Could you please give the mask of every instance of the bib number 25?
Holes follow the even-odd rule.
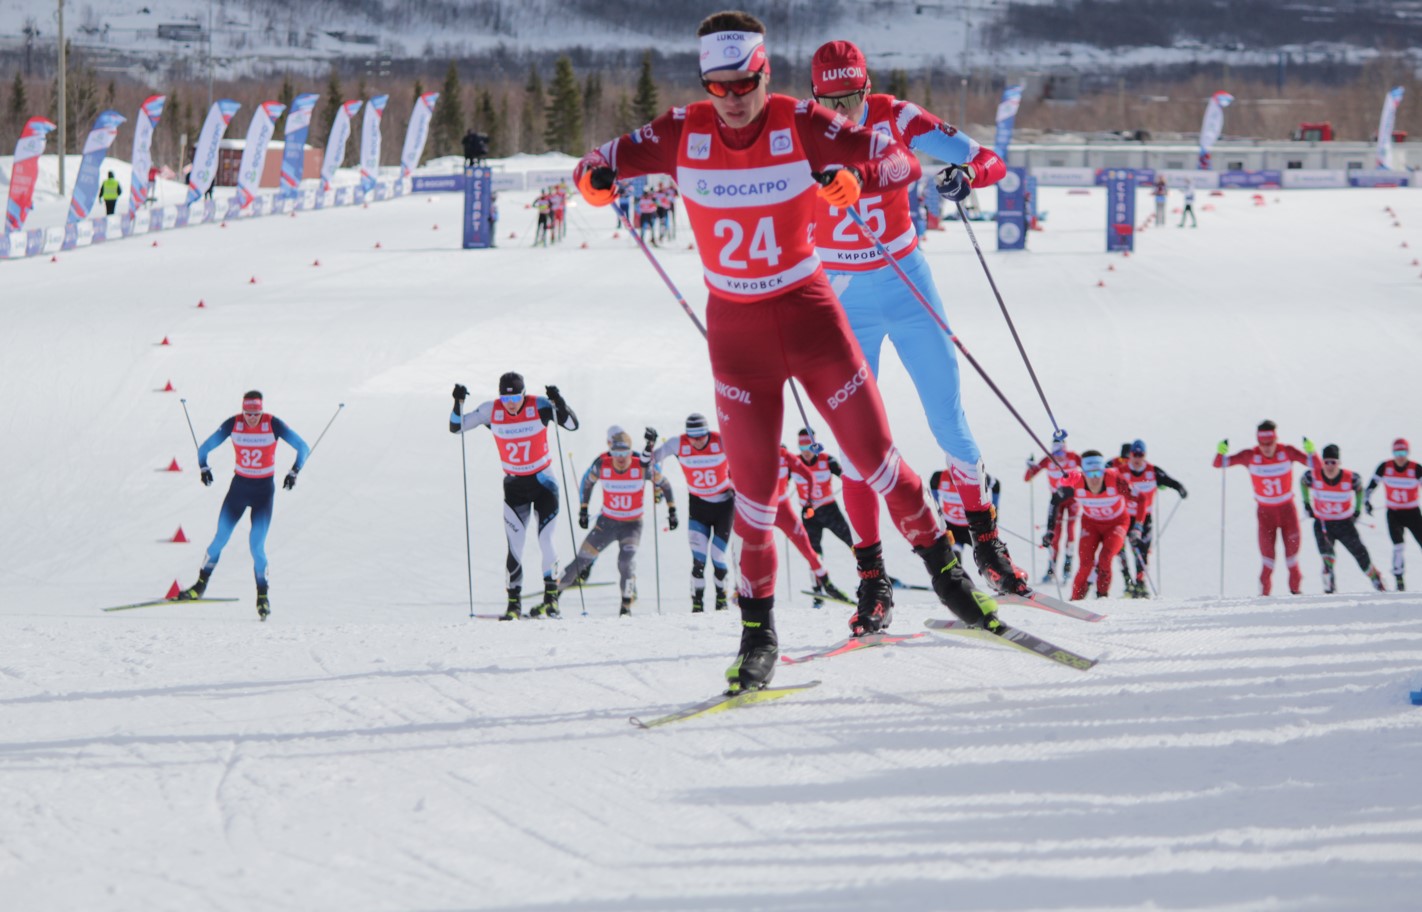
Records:
[[[721,219],[714,224],[713,231],[715,238],[728,238],[719,255],[719,263],[728,269],[745,270],[750,268],[749,259],[760,259],[772,267],[778,266],[782,249],[776,242],[773,217],[766,216],[757,221],[744,259],[738,256],[745,241],[745,230],[739,222],[731,219]]]

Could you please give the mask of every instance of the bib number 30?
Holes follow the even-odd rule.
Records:
[[[760,259],[773,268],[779,265],[782,249],[776,242],[773,217],[765,216],[758,221],[753,232],[745,258],[737,258],[745,239],[745,230],[739,222],[731,219],[721,219],[714,224],[713,231],[715,237],[729,239],[720,251],[719,263],[728,269],[745,270],[750,268],[749,259]]]

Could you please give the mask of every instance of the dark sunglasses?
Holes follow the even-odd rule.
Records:
[[[863,98],[866,90],[859,90],[847,94],[835,96],[815,96],[817,103],[830,109],[845,110],[849,107]]]
[[[724,98],[730,95],[741,97],[749,94],[757,89],[761,83],[762,77],[762,72],[756,72],[745,78],[727,81],[712,81],[702,78],[702,84],[706,92],[715,97]]]

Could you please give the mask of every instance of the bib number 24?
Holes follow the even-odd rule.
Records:
[[[739,222],[731,219],[722,219],[716,222],[713,228],[714,237],[728,238],[719,255],[719,263],[728,269],[745,270],[750,268],[749,260],[754,259],[764,260],[771,268],[779,265],[782,249],[776,242],[773,217],[766,216],[757,221],[744,259],[738,256],[745,241],[745,230]]]

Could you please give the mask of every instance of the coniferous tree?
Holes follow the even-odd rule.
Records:
[[[544,139],[548,149],[574,155],[582,153],[583,137],[582,97],[570,58],[565,55],[558,58],[546,106]]]
[[[584,145],[592,143],[591,136],[599,136],[602,132],[598,129],[600,119],[599,114],[602,103],[603,88],[600,74],[596,72],[591,72],[586,77],[583,89],[583,99],[584,129],[592,135],[584,137]]]
[[[180,143],[183,121],[186,114],[186,108],[176,91],[169,91],[166,96],[163,117],[160,123],[160,136],[162,160],[171,163],[175,172],[180,166],[177,162],[184,153]]]
[[[923,107],[925,111],[932,111],[934,102],[933,95],[933,71],[926,68],[924,76]]]
[[[661,112],[657,87],[652,75],[652,53],[650,49],[644,52],[635,96],[632,102],[632,111],[636,126],[648,123],[655,119]]]
[[[430,139],[433,144],[432,156],[436,157],[461,154],[464,128],[460,101],[462,90],[456,64],[451,60],[448,65],[444,81],[440,91],[440,100],[433,113],[430,131]]]
[[[615,129],[618,134],[626,134],[641,125],[635,116],[631,100],[627,92],[621,92],[619,96],[615,111]]]
[[[488,144],[491,156],[501,157],[503,148],[502,143],[505,131],[502,127],[500,121],[500,115],[496,112],[491,93],[486,89],[479,93],[474,121],[476,130],[485,134],[488,138]]]
[[[330,72],[325,94],[322,103],[320,123],[322,127],[321,134],[322,142],[330,135],[332,128],[344,101],[343,92],[338,70],[333,66]]]
[[[508,97],[506,93],[501,95],[493,131],[489,131],[491,155],[495,157],[506,157],[513,154],[510,126]]]
[[[542,81],[536,63],[530,65],[529,77],[526,84],[520,120],[520,143],[521,151],[533,154],[541,153],[544,149],[542,139],[542,125],[545,100]]]
[[[12,84],[6,111],[6,131],[2,148],[10,151],[17,140],[28,117],[28,97],[25,84],[21,72],[17,68]]]
[[[295,97],[295,90],[289,73],[284,75],[282,85],[279,91],[277,100],[289,112]]]
[[[888,94],[900,99],[908,99],[910,91],[910,84],[907,72],[901,69],[893,69],[890,74],[887,89]]]

